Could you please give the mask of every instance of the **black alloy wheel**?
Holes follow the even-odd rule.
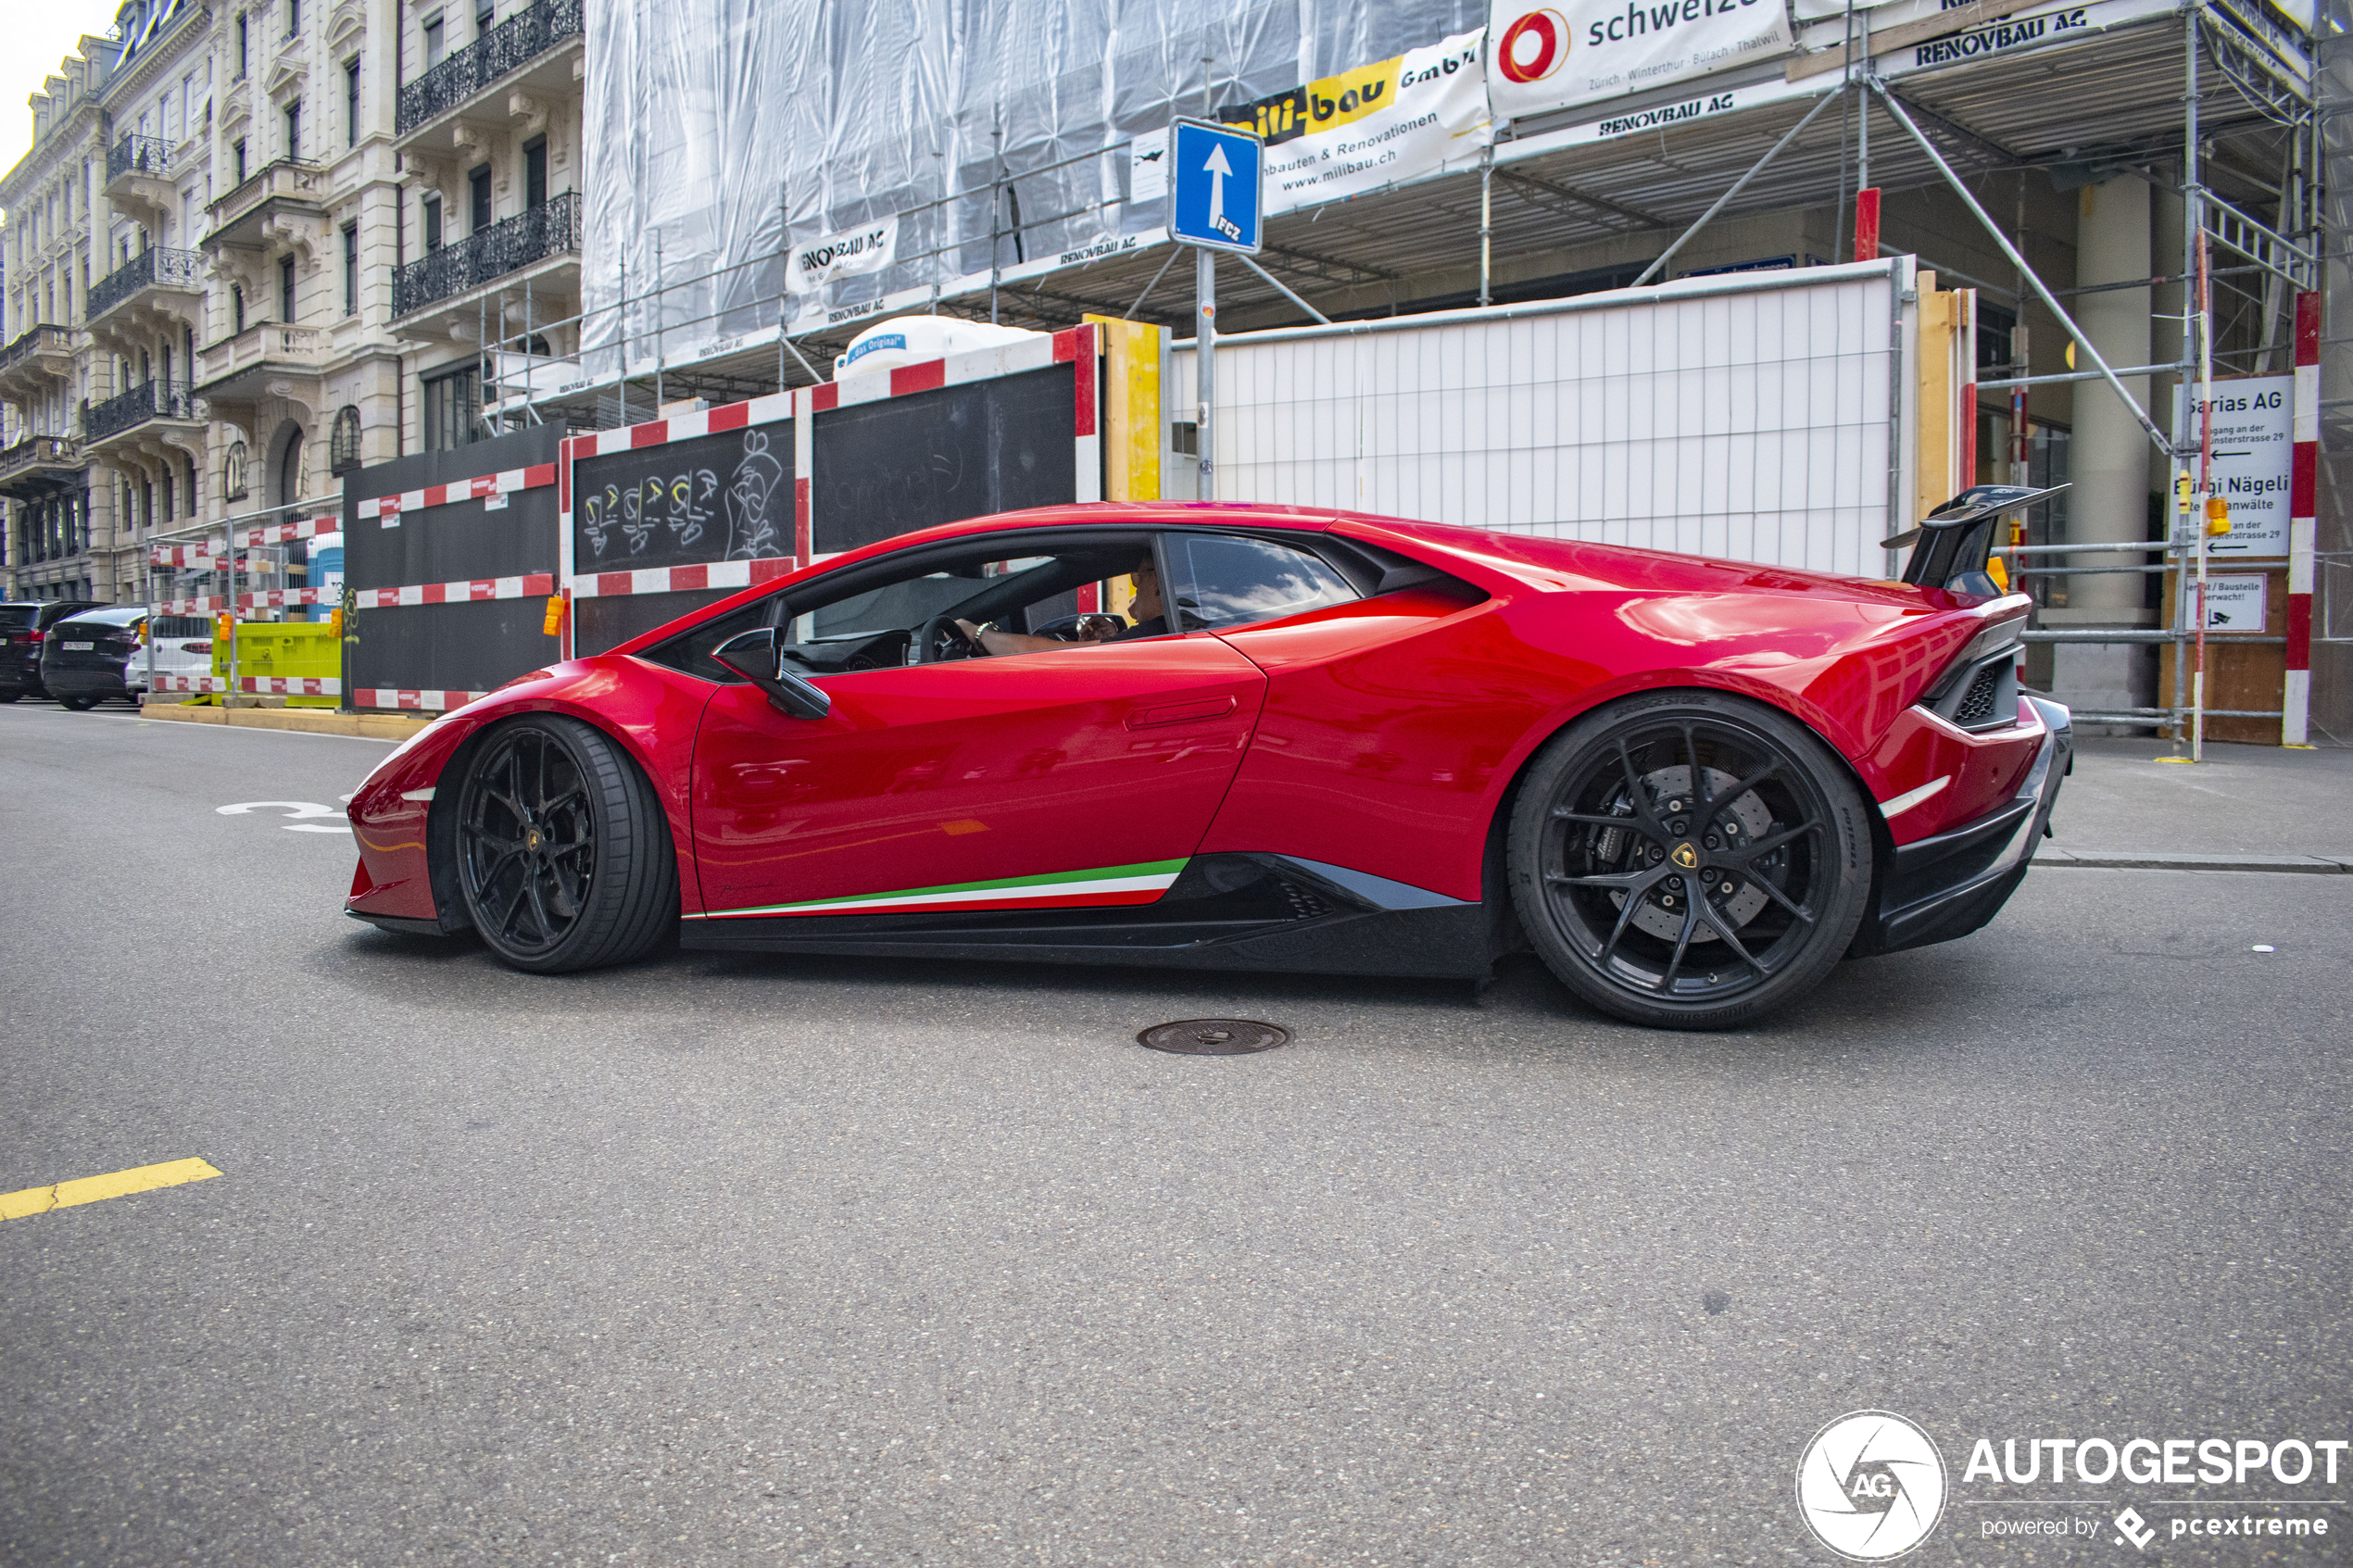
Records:
[[[490,730],[467,762],[455,826],[459,889],[468,915],[488,947],[506,963],[527,971],[551,974],[630,960],[648,951],[675,922],[678,903],[675,855],[660,800],[643,774],[614,741],[588,724],[558,715],[532,715]]]
[[[1539,954],[1563,983],[1601,1010],[1648,1027],[1729,1028],[1753,1021],[1808,992],[1846,951],[1866,911],[1873,872],[1869,805],[1832,752],[1806,727],[1765,705],[1717,693],[1679,691],[1618,703],[1575,722],[1539,754],[1515,808],[1507,853],[1516,910]]]

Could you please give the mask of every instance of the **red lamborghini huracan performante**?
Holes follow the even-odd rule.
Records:
[[[361,851],[347,912],[393,932],[478,935],[508,964],[546,973],[631,960],[676,930],[685,947],[1476,978],[1526,947],[1592,1006],[1646,1026],[1723,1027],[1748,1022],[1808,992],[1837,961],[1959,937],[1991,920],[2021,880],[2072,754],[2067,710],[2018,690],[2014,669],[2029,605],[1987,574],[1995,521],[2036,493],[1982,485],[1923,523],[1904,582],[1871,581],[1358,515],[1232,504],[1079,505],[935,527],[822,561],[598,654],[532,673],[428,726],[376,768],[349,809]]]

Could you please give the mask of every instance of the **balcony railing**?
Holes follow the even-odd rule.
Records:
[[[33,434],[0,451],[0,483],[28,470],[39,468],[72,467],[78,460],[74,443],[69,437]]]
[[[401,88],[397,107],[396,134],[403,135],[457,107],[493,82],[520,69],[565,40],[585,31],[584,0],[537,0],[532,5]]]
[[[189,292],[201,292],[201,255],[194,251],[155,247],[144,252],[92,286],[86,300],[85,320],[94,320],[148,287],[162,287]]]
[[[325,339],[320,329],[277,322],[259,322],[200,350],[198,373],[208,387],[232,375],[267,364],[300,368],[316,366],[325,355]]]
[[[108,150],[107,180],[109,183],[126,174],[134,172],[168,178],[170,172],[170,149],[169,144],[159,137],[127,133]]]
[[[92,407],[86,416],[85,438],[93,442],[104,440],[154,419],[194,420],[194,390],[186,383],[153,380]]]
[[[325,190],[325,172],[318,164],[292,158],[276,160],[261,168],[208,207],[217,229],[224,227],[270,197],[290,195],[317,199]]]
[[[69,330],[57,325],[44,323],[30,328],[0,350],[0,373],[4,373],[30,356],[44,352],[71,355]]]
[[[581,249],[581,197],[568,192],[448,245],[398,270],[395,276],[394,316],[402,316],[483,284],[547,257]]]

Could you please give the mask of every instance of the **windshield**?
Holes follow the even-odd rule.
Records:
[[[27,629],[33,625],[38,609],[38,606],[22,604],[0,604],[0,631],[15,631]]]

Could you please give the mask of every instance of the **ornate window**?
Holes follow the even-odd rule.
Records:
[[[357,407],[346,405],[337,410],[332,425],[330,435],[330,471],[338,475],[358,470],[361,466],[360,446],[360,417]]]
[[[245,498],[248,494],[247,467],[247,451],[245,442],[240,441],[231,444],[223,464],[222,480],[224,502]]]

